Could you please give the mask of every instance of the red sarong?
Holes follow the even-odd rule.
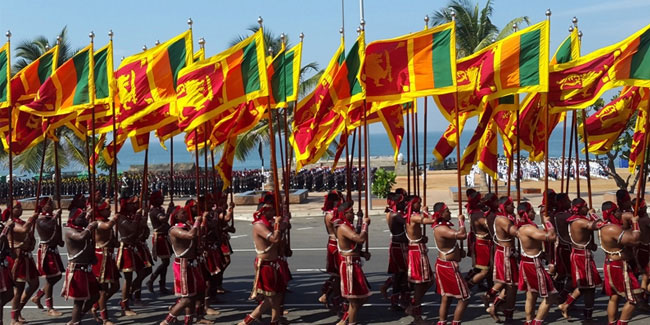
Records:
[[[148,268],[152,267],[153,263],[153,258],[150,250],[148,246],[145,242],[140,242],[137,244],[138,248],[138,253],[144,263],[144,268]]]
[[[37,265],[39,276],[47,278],[56,277],[61,275],[65,270],[58,250],[56,246],[50,246],[47,244],[40,244],[37,251]]]
[[[9,257],[7,258],[10,264],[11,274],[13,281],[18,282],[29,282],[38,278],[38,270],[31,253],[22,251],[23,250],[18,249],[19,251],[15,260]]]
[[[603,292],[608,296],[618,295],[625,298],[632,304],[636,304],[637,300],[635,295],[643,292],[643,289],[641,289],[637,279],[634,275],[632,271],[628,266],[627,262],[623,260],[610,260],[606,258],[603,269],[604,273],[604,277]]]
[[[650,260],[650,245],[641,243],[635,247],[634,251],[636,259],[637,269],[638,272],[643,272],[646,274],[650,274],[650,266],[649,268]]]
[[[280,267],[279,271],[284,283],[284,287],[286,288],[289,282],[289,281],[293,279],[288,263],[287,257],[283,256],[279,256],[281,257],[278,257],[278,263]]]
[[[339,267],[341,282],[341,296],[348,299],[363,298],[367,297],[371,295],[366,277],[362,269],[362,264],[359,256],[341,256],[341,263]]]
[[[564,277],[569,276],[571,272],[571,246],[566,244],[560,243],[559,240],[555,246],[555,251],[553,264],[556,266],[556,271],[559,277]]]
[[[339,274],[338,265],[339,267],[339,254],[338,249],[337,242],[336,238],[329,237],[327,246],[326,265],[326,272],[331,275],[338,276]]]
[[[602,281],[598,272],[590,250],[582,249],[578,249],[574,247],[571,254],[571,267],[573,286],[579,288],[594,288],[602,283]]]
[[[551,294],[557,293],[557,291],[554,287],[552,279],[545,269],[542,259],[539,257],[529,257],[522,255],[519,266],[519,280],[518,289],[521,291],[528,291],[538,293],[540,297],[546,298]]]
[[[120,243],[120,246],[118,250],[117,263],[118,269],[122,272],[138,272],[145,268],[145,262],[143,259],[143,254],[140,253],[140,249],[136,246],[123,243]]]
[[[5,292],[8,290],[13,290],[14,284],[11,278],[11,273],[9,267],[8,269],[9,264],[8,261],[3,261],[3,265],[0,265],[0,294],[1,292]]]
[[[429,282],[433,280],[433,276],[432,271],[427,253],[428,249],[425,244],[421,243],[415,244],[409,244],[408,249],[408,276],[409,282],[414,283],[422,283]]]
[[[88,264],[78,264],[69,262],[65,276],[65,280],[61,295],[63,297],[67,300],[71,298],[74,300],[89,300],[91,296],[99,296],[99,285],[92,271],[92,266]]]
[[[515,259],[513,255],[513,251],[511,247],[507,247],[499,245],[496,245],[494,256],[493,277],[493,281],[495,282],[507,284],[515,284],[518,279],[518,275],[517,264]]]
[[[255,277],[251,294],[249,299],[257,299],[259,294],[270,297],[285,291],[286,287],[283,276],[280,271],[281,266],[277,259],[272,261],[268,261],[257,258],[255,260]]]
[[[95,247],[95,255],[98,262],[92,266],[93,273],[97,279],[100,284],[107,283],[117,283],[120,277],[119,273],[114,257],[113,248],[110,249],[106,247],[102,248]]]
[[[404,273],[408,271],[408,254],[409,248],[407,243],[397,242],[391,241],[389,248],[389,256],[388,269],[387,273],[391,274]]]
[[[152,255],[154,259],[161,258],[171,258],[171,245],[169,241],[168,233],[162,233],[154,232],[152,239]]]
[[[221,248],[223,255],[229,256],[230,255],[234,252],[233,251],[229,241],[230,237],[227,233],[223,233],[221,237]]]
[[[205,267],[207,271],[210,275],[215,275],[223,271],[224,258],[220,246],[215,243],[206,246],[203,256],[205,261]]]
[[[435,267],[437,278],[437,291],[439,295],[452,297],[463,300],[468,300],[470,296],[469,288],[466,282],[462,276],[458,267],[458,263],[454,261],[447,261],[437,258]]]
[[[205,291],[205,281],[196,260],[184,258],[175,258],[173,265],[174,277],[174,283],[175,295],[181,297],[192,297],[198,294],[197,293]]]
[[[489,269],[491,260],[492,252],[493,241],[483,238],[476,237],[474,243],[472,251],[473,267],[480,269]]]

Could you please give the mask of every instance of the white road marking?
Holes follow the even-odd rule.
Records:
[[[247,237],[249,235],[234,235],[230,237],[232,238],[230,239],[234,239],[243,237]]]
[[[317,268],[307,268],[305,269],[296,269],[296,272],[323,272],[327,271],[325,269]]]
[[[305,230],[312,229],[315,227],[304,227],[300,228],[295,229],[297,230]]]

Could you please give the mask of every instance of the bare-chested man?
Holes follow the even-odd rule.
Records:
[[[323,284],[321,288],[321,295],[318,300],[322,303],[333,308],[337,308],[340,303],[339,269],[338,269],[339,257],[336,236],[333,222],[336,218],[338,213],[338,207],[342,202],[342,197],[338,191],[334,190],[325,195],[325,203],[321,209],[324,214],[324,221],[325,229],[328,235],[327,251],[326,258],[326,271],[330,276]]]
[[[218,192],[216,198],[217,205],[219,212],[219,240],[222,253],[222,270],[216,275],[215,280],[216,293],[222,294],[228,291],[223,286],[223,279],[225,271],[230,264],[233,251],[230,242],[230,234],[235,233],[236,230],[232,221],[234,219],[233,215],[235,206],[232,201],[228,204],[226,195],[222,192]]]
[[[571,240],[569,235],[568,224],[567,220],[572,216],[571,210],[571,201],[566,193],[559,193],[556,197],[556,208],[555,213],[551,221],[554,225],[557,237],[555,247],[552,264],[554,273],[554,283],[556,287],[560,291],[559,295],[560,301],[564,301],[573,290],[571,276]]]
[[[62,278],[62,274],[65,270],[59,252],[58,247],[63,245],[62,233],[59,224],[61,213],[60,209],[54,215],[54,203],[50,197],[45,197],[40,200],[39,204],[40,214],[36,221],[35,226],[39,236],[39,243],[37,253],[37,267],[40,275],[45,281],[42,289],[39,289],[31,300],[40,308],[43,307],[40,301],[41,297],[45,296],[45,304],[47,308],[47,315],[57,317],[62,315],[62,313],[54,309],[52,297],[54,285]]]
[[[160,277],[159,284],[159,291],[161,295],[166,295],[171,293],[165,286],[167,270],[170,262],[171,252],[171,246],[168,235],[170,226],[168,221],[169,217],[165,210],[162,206],[163,202],[163,198],[162,191],[158,190],[151,193],[149,201],[150,205],[149,218],[151,222],[153,230],[152,243],[152,257],[156,262],[159,258],[161,262],[156,268],[147,282],[147,287],[150,292],[154,293],[154,283],[156,278]]]
[[[408,276],[408,240],[406,236],[405,221],[403,214],[404,202],[405,198],[402,194],[394,193],[390,193],[387,197],[386,220],[391,236],[391,240],[389,248],[389,257],[388,272],[391,276],[380,289],[386,298],[386,290],[388,286],[392,284],[392,293],[390,297],[391,310],[396,311],[401,311],[408,306],[410,299]]]
[[[468,236],[468,249],[473,262],[473,269],[468,275],[468,286],[471,287],[482,282],[487,276],[490,269],[493,243],[488,229],[486,215],[482,210],[481,199],[481,194],[473,189],[468,189],[466,193],[468,201],[466,205],[468,215],[470,219],[470,227],[471,231]]]
[[[458,299],[456,308],[453,317],[452,325],[459,325],[462,320],[462,316],[469,302],[470,294],[469,288],[466,282],[461,275],[458,263],[464,257],[464,253],[458,246],[458,240],[463,240],[467,238],[467,232],[464,224],[465,218],[462,214],[458,216],[459,230],[454,229],[451,221],[451,213],[446,205],[442,202],[437,202],[433,208],[434,212],[432,216],[433,224],[432,223],[434,237],[438,251],[439,251],[435,266],[437,278],[437,292],[442,296],[439,311],[439,318],[438,325],[442,325],[447,324],[446,320],[450,303],[452,298]]]
[[[631,262],[631,265],[636,268],[636,272],[641,274],[641,288],[644,292],[644,297],[639,302],[638,307],[642,310],[646,311],[649,309],[647,300],[650,289],[650,228],[644,227],[640,228],[641,235],[639,244],[633,248],[634,254],[634,258]],[[629,204],[631,209],[633,214],[639,217],[639,222],[642,224],[646,224],[648,218],[647,207],[645,200],[641,198],[637,206],[637,200],[635,197]]]
[[[11,218],[11,210],[8,209],[2,212],[0,227],[0,320],[3,319],[3,309],[6,304],[14,298],[14,282],[12,281],[11,272],[9,265],[11,260],[11,246],[7,238],[9,233],[13,231],[15,224]]]
[[[608,314],[608,324],[627,324],[631,318],[637,304],[640,300],[641,288],[628,262],[633,259],[632,248],[640,242],[641,233],[638,215],[634,216],[629,212],[624,213],[612,202],[608,201],[603,203],[602,208],[603,218],[606,223],[599,229],[601,245],[601,249],[605,252],[606,257],[603,268],[604,276],[603,292],[610,297],[607,310]],[[617,317],[619,301],[621,297],[626,300],[619,318]]]
[[[585,321],[590,321],[592,317],[595,294],[595,288],[599,286],[602,282],[594,261],[592,251],[596,250],[597,247],[594,242],[594,232],[602,221],[596,219],[592,210],[591,212],[582,198],[577,198],[572,201],[572,215],[567,221],[569,225],[569,233],[572,244],[571,263],[571,269],[574,291],[567,297],[566,301],[558,306],[564,317],[568,319],[568,309],[571,305],[580,295],[584,295],[584,302],[585,306],[583,312]]]
[[[553,243],[556,239],[556,234],[554,228],[548,217],[542,216],[544,229],[539,229],[537,225],[534,221],[535,216],[535,212],[529,202],[522,202],[518,207],[518,213],[520,220],[519,227],[517,231],[517,235],[520,241],[522,250],[520,259],[519,270],[519,291],[526,291],[526,301],[525,306],[526,320],[526,324],[537,325],[542,323],[547,314],[552,303],[555,303],[557,291],[554,286],[551,278],[544,267],[544,261],[542,255],[545,242]],[[535,307],[538,296],[543,298],[536,313]]]
[[[279,270],[278,257],[278,249],[277,245],[282,238],[282,230],[286,227],[286,223],[282,221],[282,216],[275,216],[275,207],[271,204],[260,203],[254,217],[252,233],[255,249],[257,255],[255,261],[256,274],[251,294],[249,299],[261,301],[255,309],[249,314],[245,318],[240,324],[250,324],[261,318],[262,314],[271,307],[271,324],[277,325],[282,315],[281,306],[281,296],[278,294],[286,290],[286,284]]]
[[[88,211],[94,214],[94,219],[97,223],[97,227],[95,230],[95,254],[97,263],[93,265],[93,272],[99,284],[100,296],[98,300],[97,308],[100,314],[100,319],[104,325],[113,325],[108,316],[107,302],[119,289],[119,272],[115,260],[114,250],[117,244],[117,239],[113,229],[117,221],[118,215],[116,214],[110,219],[111,211],[109,201],[104,201],[96,207],[95,211]]]
[[[138,209],[138,197],[122,198],[117,228],[119,232],[120,246],[118,250],[117,266],[124,276],[124,283],[122,287],[122,299],[120,303],[123,315],[132,316],[137,314],[129,307],[129,302],[135,290],[139,289],[144,274],[147,274],[145,268],[148,262],[145,260],[143,252],[140,251],[140,240],[143,231],[142,226],[142,211]],[[134,280],[133,276],[134,271],[137,275]]]
[[[414,294],[410,306],[408,306],[406,312],[413,317],[415,323],[426,323],[422,318],[421,301],[426,292],[431,286],[433,282],[433,275],[428,255],[427,238],[424,234],[423,225],[433,224],[433,219],[429,218],[428,214],[421,211],[421,205],[420,198],[416,196],[412,196],[407,199],[406,217],[406,236],[409,241],[408,262],[408,280],[414,287]]]
[[[201,229],[201,239],[203,248],[201,254],[202,263],[204,268],[204,276],[206,283],[206,290],[203,296],[203,302],[202,306],[203,310],[200,314],[211,315],[218,315],[221,313],[210,307],[210,297],[216,298],[216,286],[217,276],[223,272],[223,264],[224,266],[223,255],[220,245],[220,217],[225,213],[220,206],[216,204],[214,196],[208,193],[206,200],[207,205],[210,209],[204,219]]]
[[[343,315],[338,325],[351,324],[356,324],[358,312],[371,294],[369,289],[367,280],[362,268],[361,261],[362,255],[367,261],[370,257],[370,254],[366,252],[361,252],[361,245],[368,240],[368,227],[371,221],[367,216],[363,217],[363,223],[359,232],[357,233],[353,224],[354,220],[353,201],[347,201],[339,206],[338,211],[339,218],[336,223],[336,234],[340,258],[339,270],[340,278],[341,296],[349,301],[349,309]],[[361,212],[358,217],[362,217]]]
[[[9,233],[9,241],[13,243],[13,251],[15,259],[9,263],[14,284],[14,296],[12,300],[11,321],[12,325],[17,325],[21,324],[25,321],[21,315],[21,311],[29,299],[39,286],[38,275],[38,271],[32,255],[35,245],[35,240],[33,230],[35,221],[38,216],[36,212],[26,221],[20,219],[23,211],[20,203],[14,204],[11,218],[15,225],[12,232]],[[24,288],[27,283],[27,289]]]
[[[93,240],[91,232],[97,228],[97,222],[93,222],[89,223],[84,212],[80,209],[76,209],[68,219],[67,228],[64,233],[65,244],[68,254],[68,264],[65,276],[65,281],[62,292],[62,296],[67,300],[74,299],[71,321],[66,324],[71,325],[79,325],[84,314],[88,312],[99,298],[99,285],[95,276],[92,270],[92,265],[96,262],[95,257]]]
[[[492,292],[500,292],[494,299],[487,311],[496,322],[500,321],[497,313],[500,308],[503,308],[503,313],[507,321],[512,320],[514,309],[518,279],[518,269],[515,256],[516,220],[514,213],[514,202],[508,197],[501,197],[499,200],[499,211],[494,218],[492,234],[493,240],[496,245],[495,249],[493,265],[493,279],[495,283],[492,288]]]
[[[175,294],[179,298],[176,303],[171,309],[165,320],[160,323],[161,325],[174,324],[178,315],[185,310],[184,324],[192,324],[193,318],[192,311],[195,310],[197,296],[205,291],[205,282],[201,271],[198,266],[197,259],[197,244],[200,225],[202,221],[202,217],[195,218],[193,225],[190,227],[189,215],[186,209],[179,206],[174,208],[170,216],[170,222],[172,226],[169,232],[169,236],[175,256],[173,267],[175,280],[174,285]]]

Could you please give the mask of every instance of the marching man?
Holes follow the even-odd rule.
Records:
[[[406,236],[409,241],[408,260],[408,281],[414,285],[414,294],[410,305],[405,312],[413,317],[415,323],[426,323],[422,318],[421,301],[427,290],[431,287],[433,280],[433,275],[428,256],[427,238],[424,234],[423,225],[432,224],[434,221],[425,213],[421,212],[421,205],[420,198],[416,196],[412,196],[408,200],[406,211]]]
[[[458,262],[464,257],[462,252],[457,245],[458,241],[468,238],[464,224],[465,219],[463,215],[459,215],[458,219],[459,225],[459,230],[455,230],[452,223],[450,222],[451,214],[447,206],[441,202],[434,204],[434,212],[432,217],[433,223],[432,225],[434,238],[439,252],[435,266],[437,278],[437,291],[442,297],[439,312],[439,318],[438,325],[445,325],[447,317],[449,304],[452,298],[459,299],[453,317],[452,325],[461,325],[462,316],[469,302],[470,294],[469,288],[459,269]]]
[[[341,203],[342,199],[337,191],[330,191],[325,197],[325,201],[322,210],[324,213],[324,219],[325,229],[328,235],[326,262],[326,271],[330,276],[323,284],[321,288],[321,295],[318,300],[322,303],[328,305],[329,303],[328,298],[334,298],[339,295],[338,285],[339,283],[339,269],[338,271],[339,256],[336,236],[333,222],[336,218],[338,213],[338,207]]]
[[[521,254],[519,268],[519,291],[526,291],[526,302],[525,306],[526,318],[526,324],[537,325],[541,325],[549,310],[552,298],[557,292],[554,286],[551,278],[544,267],[544,261],[541,256],[543,252],[543,246],[545,242],[553,243],[556,239],[556,234],[553,226],[548,217],[543,217],[544,229],[539,229],[534,222],[535,212],[529,202],[522,202],[518,207],[518,214],[520,218],[520,225],[517,231],[517,235],[521,243]],[[538,296],[544,298],[535,314],[535,307]]]
[[[171,293],[165,286],[167,270],[170,263],[171,249],[168,232],[170,227],[168,220],[169,216],[167,215],[165,209],[162,207],[163,201],[162,191],[158,190],[151,193],[150,198],[151,209],[149,212],[149,217],[154,231],[152,238],[152,256],[154,260],[160,259],[161,263],[151,275],[147,283],[147,287],[150,292],[154,293],[154,281],[160,276],[159,285],[159,291],[162,296]]]
[[[84,314],[88,312],[99,298],[99,285],[92,269],[92,265],[96,262],[95,257],[95,249],[91,232],[97,228],[97,222],[88,223],[85,213],[80,209],[76,209],[69,218],[67,224],[67,228],[64,234],[65,245],[68,253],[68,266],[66,272],[62,295],[66,300],[70,299],[74,300],[71,320],[68,325],[79,325]]]
[[[98,302],[97,309],[99,309],[100,317],[104,325],[110,325],[114,324],[108,318],[107,302],[119,289],[119,272],[116,264],[114,251],[117,241],[113,229],[117,221],[117,213],[109,220],[111,212],[109,203],[105,200],[102,204],[98,205],[95,211],[88,212],[94,214],[94,218],[97,223],[97,227],[95,230],[95,254],[97,263],[93,265],[93,272],[99,284],[100,295]]]

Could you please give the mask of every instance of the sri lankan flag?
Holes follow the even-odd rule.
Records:
[[[0,48],[0,108],[9,106],[11,101],[10,97],[10,84],[11,74],[10,51],[10,43],[7,43]]]
[[[605,91],[614,87],[629,86],[650,87],[650,24],[639,31],[620,42],[598,50],[573,61],[551,67],[549,78],[550,85],[549,92],[549,103],[555,111],[574,109],[582,109],[592,105]]]
[[[635,111],[647,103],[648,97],[648,91],[646,88],[634,87],[624,87],[618,97],[587,118],[586,124],[582,123],[579,125],[580,134],[583,134],[583,128],[586,127],[589,141],[589,151],[596,154],[604,154],[610,151],[613,145],[626,128],[628,122],[632,117]]]
[[[215,117],[227,109],[258,98],[267,96],[269,92],[266,69],[263,30],[259,29],[256,33],[229,49],[208,59],[200,61],[180,71],[178,86],[178,96],[177,105],[180,128],[187,132],[196,128]]]
[[[497,164],[497,157],[498,129],[494,119],[488,123],[488,125],[479,143],[480,151],[478,158],[478,167],[487,174],[494,179],[496,179],[498,175]]]
[[[434,148],[433,153],[437,160],[441,162],[448,156],[451,154],[456,147],[458,140],[456,134],[456,124],[452,121],[448,126],[441,137],[438,141]],[[472,114],[471,112],[460,112],[459,115],[459,130],[458,134],[462,134],[463,129],[465,124],[467,120]]]
[[[218,120],[214,125],[209,135],[211,146],[213,148],[225,142],[230,138],[236,137],[239,135],[248,131],[257,125],[264,116],[264,107],[253,101],[252,101],[239,105],[233,113]]]
[[[31,114],[45,117],[66,115],[88,107],[92,103],[93,89],[92,67],[93,63],[93,49],[91,44],[82,49],[56,69],[56,70],[42,85],[39,89],[36,98],[33,102],[20,106],[19,109]]]
[[[556,52],[551,60],[550,65],[554,65],[564,63],[578,59],[580,56],[580,39],[578,35],[578,29],[574,28],[571,32],[569,36],[561,43]]]
[[[192,63],[192,41],[191,32],[189,30],[161,44],[142,53],[125,58],[115,72],[120,109],[121,123],[128,124],[139,119],[159,107],[176,100],[176,88],[180,71]]]
[[[391,39],[372,42],[366,47],[366,57],[361,69],[360,77],[366,92],[367,101],[382,102],[372,109],[407,102],[419,97],[452,92],[456,92],[456,52],[455,25],[453,22],[418,32]]]
[[[282,48],[269,65],[267,71],[267,75],[270,82],[270,87],[269,96],[271,101],[270,108],[287,108],[289,102],[297,100],[301,63],[302,49],[303,43],[301,42],[287,51],[285,47],[282,43]]]
[[[490,101],[485,100],[485,107],[479,119],[479,122],[471,138],[462,155],[460,163],[460,171],[461,175],[467,175],[471,171],[472,167],[476,162],[479,156],[481,145],[486,143],[484,136],[488,127],[492,120],[493,112],[493,108]]]
[[[629,169],[630,173],[634,172],[637,166],[642,165],[643,156],[643,152],[647,147],[646,143],[648,139],[648,109],[647,107],[644,109],[639,109],[636,121],[635,128],[632,138],[632,144],[630,149],[629,160]]]
[[[361,32],[336,74],[334,78],[332,86],[330,89],[330,95],[334,103],[335,108],[345,109],[350,105],[361,101],[366,97],[360,81],[360,68],[362,67],[365,55],[364,53],[365,47],[365,31]]]
[[[236,148],[237,144],[237,136],[230,138],[225,142],[221,158],[215,167],[221,178],[223,182],[223,186],[222,190],[224,190],[230,186],[232,178],[232,172],[235,153]]]
[[[105,46],[93,52],[93,61],[94,65],[93,74],[94,97],[95,111],[95,118],[103,118],[112,114],[112,105],[114,101],[115,91],[115,87],[113,59],[113,47],[111,42]],[[92,118],[92,107],[79,111],[77,118],[77,122],[87,121]]]

